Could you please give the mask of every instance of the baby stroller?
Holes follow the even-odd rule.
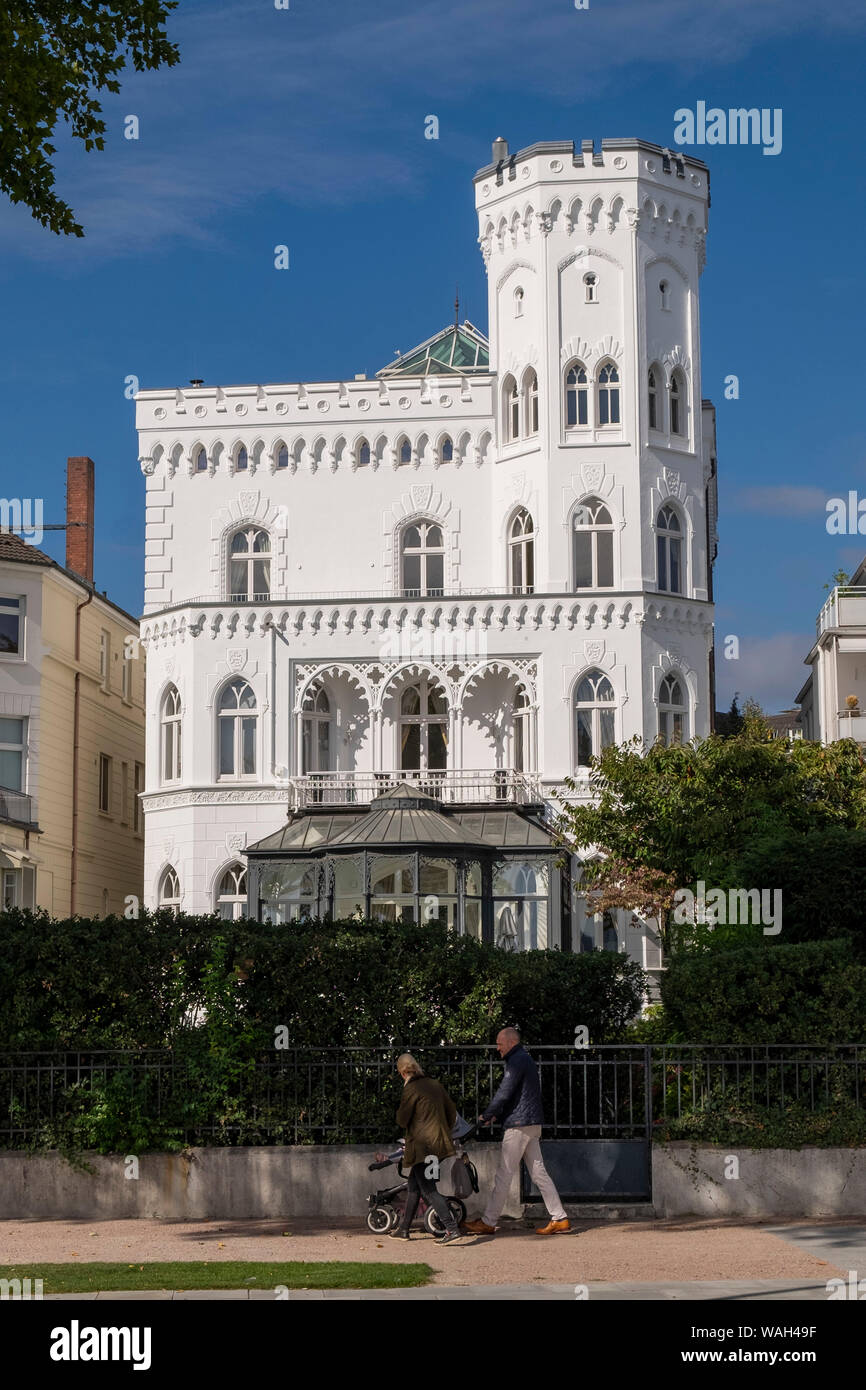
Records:
[[[402,1167],[404,1144],[402,1139],[392,1153],[376,1154],[376,1160],[367,1167],[372,1172],[396,1165],[401,1182],[369,1194],[367,1225],[375,1234],[386,1234],[403,1220],[409,1183]],[[447,1187],[450,1180],[454,1195],[443,1192],[455,1222],[458,1226],[466,1220],[466,1210],[462,1197],[478,1191],[477,1171],[463,1148],[463,1142],[475,1132],[476,1126],[469,1126],[459,1115],[451,1133],[456,1151],[454,1158],[441,1161],[441,1183]],[[442,1223],[436,1212],[422,1197],[419,1203],[416,1218],[431,1235],[437,1236],[443,1233]]]

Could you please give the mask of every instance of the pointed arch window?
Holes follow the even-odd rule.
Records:
[[[229,546],[229,598],[233,601],[266,600],[270,594],[270,577],[271,551],[270,538],[267,531],[249,525],[237,531],[232,535]]]
[[[178,875],[173,867],[169,866],[165,870],[160,881],[159,894],[159,907],[172,911],[175,915],[179,914],[181,903],[181,889]]]
[[[453,442],[450,436],[445,436],[441,442],[440,455],[442,463],[449,463],[453,461]]]
[[[246,447],[242,446],[238,449],[235,465],[236,471],[243,471],[248,469],[248,453]]]
[[[176,687],[172,684],[167,689],[163,697],[161,709],[162,777],[163,783],[180,781],[182,773],[181,745],[182,723],[182,708],[180,695]]]
[[[402,590],[404,597],[441,596],[444,592],[444,572],[445,550],[442,528],[438,524],[427,521],[419,521],[405,528],[401,538]]]
[[[684,425],[685,415],[685,402],[684,381],[681,373],[677,370],[672,375],[670,385],[670,426],[672,434],[681,435],[685,433]]]
[[[524,379],[524,389],[525,419],[526,424],[525,431],[526,436],[533,436],[537,434],[539,429],[539,407],[538,380],[536,371],[530,368]]]
[[[608,678],[597,668],[587,673],[581,680],[575,692],[575,715],[576,763],[578,768],[589,768],[593,757],[598,757],[604,749],[615,742],[615,717],[613,688]]]
[[[620,948],[618,929],[613,914],[609,910],[604,912],[602,922],[602,933],[603,951],[618,952]]]
[[[529,697],[525,686],[520,685],[515,692],[512,714],[512,736],[511,747],[513,772],[528,772],[530,764],[530,721],[531,711]]]
[[[221,877],[217,888],[215,909],[222,920],[237,920],[247,915],[247,870],[241,863],[237,862],[228,867]]]
[[[661,681],[659,691],[659,740],[667,746],[685,743],[688,738],[688,712],[682,680],[676,674],[670,674]]]
[[[331,708],[328,696],[324,688],[309,691],[303,705],[302,734],[302,773],[306,775],[331,771]]]
[[[428,771],[447,769],[448,739],[448,708],[444,690],[433,677],[425,675],[417,682],[403,690],[400,697],[399,734],[400,742],[400,769],[406,771]]]
[[[650,368],[648,374],[648,418],[649,428],[659,430],[663,429],[661,409],[661,397],[660,392],[661,372],[657,365],[653,364]]]
[[[288,467],[289,461],[289,452],[286,444],[280,444],[277,452],[276,461],[276,465],[277,469],[284,469]]]
[[[576,590],[613,588],[614,583],[613,544],[613,521],[610,511],[599,497],[591,497],[580,504],[575,513],[574,524],[574,562]]]
[[[681,594],[683,590],[682,557],[682,528],[678,515],[672,506],[666,505],[661,508],[658,514],[656,523],[657,539],[657,582],[660,591]]]
[[[358,444],[357,453],[358,466],[362,467],[366,467],[370,465],[371,454],[369,442],[365,439],[361,439]]]
[[[504,433],[506,443],[516,441],[519,437],[519,394],[516,380],[512,375],[508,375],[503,383]]]
[[[208,464],[207,453],[205,446],[201,445],[195,450],[194,461],[194,470],[197,472],[207,471]]]
[[[399,455],[399,460],[400,464],[411,464],[412,460],[412,447],[410,441],[404,437],[400,444]]]
[[[582,363],[574,361],[566,372],[565,385],[566,427],[584,426],[588,424],[588,379],[586,369]]]
[[[515,594],[531,594],[534,590],[534,524],[531,516],[525,508],[520,508],[513,518],[509,531],[509,569],[511,592]]]
[[[600,426],[616,425],[620,424],[620,379],[618,369],[613,362],[608,361],[601,366],[598,376],[597,396],[598,400],[597,421]]]
[[[239,778],[254,777],[256,773],[257,709],[255,696],[249,684],[241,678],[236,678],[222,690],[218,708],[218,775],[222,778]]]

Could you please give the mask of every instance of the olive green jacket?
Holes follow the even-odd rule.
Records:
[[[401,1103],[396,1116],[398,1124],[407,1131],[403,1163],[407,1169],[431,1156],[441,1160],[455,1154],[451,1133],[457,1114],[456,1106],[440,1083],[432,1078],[421,1076],[412,1078],[404,1087]]]

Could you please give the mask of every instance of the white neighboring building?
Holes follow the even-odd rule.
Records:
[[[846,585],[834,587],[818,616],[816,640],[805,659],[811,673],[795,699],[800,704],[804,737],[825,743],[848,737],[866,745],[866,557]]]
[[[714,706],[712,573],[716,511],[714,409],[701,395],[699,297],[709,195],[707,166],[633,138],[593,144],[543,143],[511,156],[501,139],[475,181],[480,243],[489,280],[489,341],[469,323],[451,326],[367,380],[142,390],[136,399],[141,461],[147,484],[146,605],[141,630],[148,656],[145,898],[194,912],[247,910],[246,847],[253,845],[249,909],[283,921],[299,912],[368,910],[392,917],[438,915],[460,929],[519,945],[626,948],[651,968],[659,964],[654,945],[622,923],[588,921],[556,867],[544,819],[567,774],[587,784],[588,758],[606,742],[708,735]]]

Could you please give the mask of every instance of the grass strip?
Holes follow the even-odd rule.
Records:
[[[245,1287],[273,1290],[279,1285],[291,1289],[363,1289],[417,1287],[427,1284],[434,1273],[427,1263],[402,1264],[381,1262],[254,1262],[250,1261],[50,1264],[34,1261],[26,1265],[0,1266],[0,1280],[31,1280],[42,1279],[42,1294],[149,1290],[240,1289]],[[15,1286],[9,1291],[14,1296]]]

